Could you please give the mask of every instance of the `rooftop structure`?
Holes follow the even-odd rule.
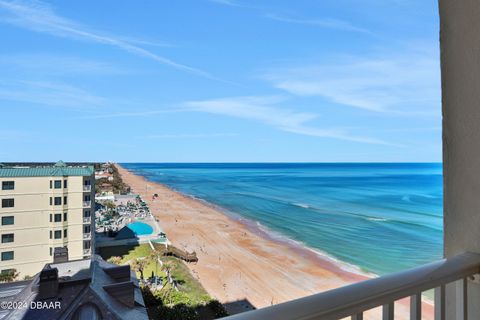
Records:
[[[39,320],[76,319],[80,320],[101,319],[125,319],[132,320],[148,318],[143,299],[135,274],[130,270],[130,266],[120,266],[106,262],[96,255],[91,259],[79,260],[47,264],[42,271],[29,281],[0,284],[0,303],[17,302],[21,301],[26,307],[0,310],[0,320],[12,319]]]

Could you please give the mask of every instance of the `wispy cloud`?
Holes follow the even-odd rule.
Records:
[[[103,105],[106,101],[104,98],[93,94],[81,88],[57,82],[39,81],[32,81],[10,80],[0,80],[0,100],[22,102],[26,102],[34,104],[53,106],[57,107],[92,108]]]
[[[211,2],[220,4],[230,6],[241,6],[240,4],[235,1],[231,0],[208,0]]]
[[[293,18],[272,13],[266,15],[266,17],[274,20],[289,23],[311,26],[325,28],[354,32],[367,33],[371,34],[370,30],[356,26],[350,22],[343,20],[330,18],[314,19],[303,19]]]
[[[120,39],[120,40],[136,44],[149,46],[156,47],[167,47],[165,48],[177,47],[177,45],[166,41],[155,41],[138,38],[130,37],[124,37],[126,36],[118,38]]]
[[[420,52],[406,52],[367,58],[344,58],[338,57],[334,63],[322,63],[296,67],[279,69],[263,73],[261,77],[272,83],[274,87],[281,89],[298,96],[319,96],[335,103],[378,112],[421,112],[427,110],[436,110],[440,102],[440,68],[435,52],[426,53]]]
[[[186,110],[175,108],[176,109],[172,109],[150,110],[131,112],[113,112],[93,115],[89,115],[75,118],[78,119],[106,119],[123,118],[144,117],[148,117],[163,114],[185,112]]]
[[[25,140],[30,137],[31,137],[31,132],[16,130],[10,130],[6,129],[8,130],[0,130],[0,141],[6,141],[6,140],[10,141],[14,140],[17,141],[21,141]],[[6,153],[0,153],[0,155],[6,155]]]
[[[51,54],[39,54],[18,54],[0,55],[0,65],[3,70],[7,70],[12,69],[16,75],[23,72],[27,72],[30,74],[39,72],[42,76],[49,75],[80,75],[121,74],[127,72],[124,70],[116,67],[107,62],[95,61],[77,57]]]
[[[309,126],[307,123],[317,118],[317,114],[293,111],[275,106],[279,103],[284,101],[284,98],[275,96],[249,96],[247,97],[238,97],[186,102],[185,106],[190,110],[256,121],[286,132],[310,136],[330,138],[366,143],[379,144],[389,144],[381,140],[373,138],[354,135],[344,130],[336,128],[328,128],[326,129]]]
[[[108,45],[144,58],[148,58],[165,65],[187,72],[209,78],[215,78],[208,73],[199,69],[178,63],[170,59],[161,56],[127,41],[122,39],[122,37],[108,36],[87,28],[73,21],[57,15],[49,5],[39,1],[8,1],[0,0],[0,22],[8,23],[14,25],[37,32],[50,34],[56,36],[72,39],[88,41]]]
[[[187,138],[185,139],[194,138],[202,138],[223,137],[229,137],[238,136],[238,134],[232,133],[193,133],[191,134],[156,134],[147,136],[147,138],[154,139],[179,139]]]

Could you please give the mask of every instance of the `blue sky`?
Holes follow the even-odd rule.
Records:
[[[248,0],[101,1],[18,1],[0,0],[0,115],[0,161],[86,161],[151,162],[362,161],[441,161],[441,106],[437,3],[429,0],[283,0],[258,1]]]

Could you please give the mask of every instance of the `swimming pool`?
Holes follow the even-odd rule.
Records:
[[[127,227],[133,231],[137,236],[144,235],[152,234],[153,232],[153,228],[149,225],[145,223],[141,222],[134,222],[127,225]]]

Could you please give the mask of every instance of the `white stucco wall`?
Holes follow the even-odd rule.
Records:
[[[465,251],[480,252],[480,0],[439,0],[440,16],[440,31],[442,82],[443,138],[444,184],[445,257],[449,257]],[[480,319],[480,286],[470,282],[469,319]],[[454,319],[454,299],[451,292],[448,297],[447,310],[448,314],[447,319]]]

